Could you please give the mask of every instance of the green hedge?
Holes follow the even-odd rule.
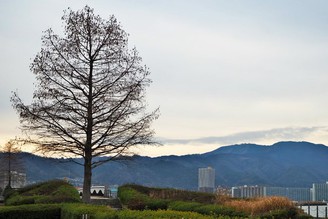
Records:
[[[193,212],[182,212],[170,210],[164,210],[150,211],[152,210],[139,211],[125,210],[117,213],[119,219],[146,219],[144,218],[151,219],[179,219],[184,218],[201,219],[210,219],[214,217],[212,217],[203,215]],[[227,218],[221,217],[217,219],[231,219],[227,217],[225,217]],[[101,219],[110,219],[105,217],[103,218],[98,218]]]
[[[61,217],[61,209],[60,205],[51,205],[41,204],[37,205],[31,205],[9,206],[4,206],[0,207],[0,219],[23,219],[21,218],[28,219],[60,219]]]
[[[244,217],[248,216],[245,213],[236,211],[232,208],[219,205],[209,204],[205,204],[193,201],[193,202],[180,201],[176,201],[161,199],[152,198],[147,195],[147,188],[135,185],[131,186],[127,185],[125,186],[119,187],[118,195],[123,205],[132,210],[159,210],[157,209],[167,210],[168,209],[176,211],[193,212],[199,213],[205,215],[217,216],[221,215],[223,216],[240,217]]]
[[[169,203],[168,209],[179,211],[189,211],[196,212],[202,214],[216,216],[220,216],[241,217],[247,217],[246,213],[236,211],[232,208],[219,205],[213,205],[215,204],[208,205],[200,203],[194,202],[193,202],[174,201]]]
[[[210,193],[181,190],[169,188],[155,188],[147,187],[139,185],[131,184],[127,184],[122,186],[118,189],[122,189],[127,188],[133,189],[141,193],[156,199],[168,199],[174,201],[185,201],[192,202],[190,201],[206,204],[213,204],[215,201],[215,195]]]
[[[183,211],[193,211],[197,208],[202,206],[202,204],[201,203],[193,202],[174,201],[174,202],[169,203],[169,204],[168,208],[172,210]]]
[[[163,210],[167,209],[169,201],[169,200],[151,198],[145,194],[139,192],[132,188],[128,187],[120,187],[118,191],[118,196],[119,196],[122,203],[124,205],[129,209],[134,210],[146,210],[144,209],[155,210],[161,209]]]
[[[149,198],[148,196],[137,191],[131,188],[127,187],[119,187],[118,192],[118,196],[120,199],[122,204],[126,206],[130,209],[137,210],[141,210],[145,209],[146,203]]]
[[[80,219],[84,213],[93,219],[145,219],[143,218],[151,219],[155,219],[159,218],[166,219],[164,218],[179,219],[183,218],[204,219],[209,219],[214,217],[202,215],[194,212],[182,212],[170,210],[159,210],[155,211],[149,210],[140,211],[136,210],[128,210],[116,211],[104,206],[95,206],[84,204],[64,204],[62,208],[61,213],[62,219]],[[228,217],[218,217],[218,219],[231,219]]]
[[[84,204],[63,204],[61,211],[61,219],[81,219],[83,214],[86,214],[93,219],[142,219],[146,218],[149,219],[166,218],[179,219],[183,218],[204,219],[209,219],[213,217],[203,215],[193,212],[182,212],[170,210],[159,210],[155,211],[149,210],[140,211],[136,210],[128,210],[116,211],[109,208],[105,206],[96,206]],[[228,217],[221,217],[218,219],[231,219]]]
[[[40,204],[30,205],[10,206],[6,206],[0,207],[0,219],[22,219],[20,218],[29,219],[81,219],[83,214],[87,214],[88,218],[97,219],[145,219],[143,218],[152,219],[179,219],[183,218],[202,219],[209,219],[214,217],[200,214],[195,212],[185,212],[170,210],[159,210],[155,211],[149,210],[140,211],[134,210],[128,210],[116,211],[109,208],[105,206],[98,206],[90,205],[79,203],[73,203],[71,204]],[[231,218],[227,216],[220,216],[214,218],[221,219],[240,219],[238,218]]]
[[[288,218],[297,219],[306,219],[313,218],[312,216],[304,214],[302,214],[297,210],[299,209],[293,208],[289,208],[291,209],[274,210],[265,214],[264,214],[259,217],[262,219],[284,219]]]
[[[93,219],[98,218],[116,218],[115,213],[116,215],[116,211],[111,209],[110,208],[105,206],[91,205],[79,203],[74,203],[70,204],[63,204],[61,210],[61,219],[81,219],[83,214],[87,214],[88,216],[92,216]]]

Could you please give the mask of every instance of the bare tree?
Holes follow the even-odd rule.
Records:
[[[151,122],[158,117],[158,109],[148,113],[146,112],[145,89],[152,82],[148,77],[150,73],[146,66],[141,65],[141,58],[135,48],[128,49],[127,35],[115,18],[111,15],[107,21],[95,14],[90,7],[86,6],[82,10],[74,12],[70,9],[64,13],[62,19],[65,26],[65,36],[61,37],[57,35],[50,29],[46,31],[42,39],[43,45],[41,50],[37,55],[31,65],[31,71],[36,75],[37,85],[31,105],[25,105],[15,92],[12,97],[13,106],[18,112],[22,128],[29,136],[24,143],[37,145],[37,150],[62,156],[84,157],[84,168],[83,201],[90,202],[90,193],[92,169],[128,151],[131,146],[141,145],[156,144],[153,138],[154,131],[150,128]],[[106,155],[106,158],[98,159],[93,158]]]
[[[18,156],[21,151],[19,147],[15,145],[15,141],[11,140],[4,145],[4,146],[1,150],[2,154],[2,158],[0,162],[0,172],[2,173],[4,182],[7,181],[7,185],[5,185],[6,187],[11,188],[12,186],[12,173],[13,171],[22,172],[22,171],[24,167],[21,157]]]

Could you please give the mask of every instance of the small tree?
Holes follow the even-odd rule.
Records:
[[[141,58],[135,48],[131,50],[128,49],[127,36],[113,15],[106,21],[93,13],[93,9],[86,6],[80,11],[67,10],[62,18],[65,25],[65,36],[61,37],[53,33],[51,29],[46,31],[42,39],[43,45],[41,51],[35,58],[31,65],[31,71],[36,75],[37,85],[31,105],[25,105],[15,92],[12,97],[13,106],[19,114],[22,128],[29,136],[24,142],[36,145],[38,151],[55,154],[62,156],[78,156],[84,158],[84,168],[83,201],[90,202],[90,193],[92,169],[128,151],[133,146],[157,143],[152,140],[154,132],[150,127],[151,122],[158,117],[157,109],[149,114],[145,112],[146,105],[144,100],[145,94],[145,88],[152,82],[148,77],[150,73],[147,67],[141,65]],[[109,157],[96,160],[92,158],[106,155]]]
[[[19,157],[19,153],[21,152],[20,147],[16,146],[13,140],[9,140],[1,150],[3,156],[0,162],[0,170],[5,178],[7,178],[3,180],[7,180],[7,184],[6,187],[11,189],[12,185],[12,173],[13,171],[22,172],[24,166],[22,162],[21,157]]]

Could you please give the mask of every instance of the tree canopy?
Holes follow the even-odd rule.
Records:
[[[82,10],[78,11],[67,10],[62,18],[65,26],[65,33],[63,37],[56,35],[51,28],[44,32],[41,51],[37,54],[30,67],[36,78],[36,86],[31,104],[26,106],[16,92],[12,97],[12,102],[19,115],[22,129],[28,134],[25,143],[36,145],[38,151],[60,155],[80,156],[84,158],[84,183],[83,200],[87,202],[90,198],[91,174],[91,169],[128,151],[133,146],[157,143],[153,140],[154,132],[149,125],[158,117],[158,109],[148,113],[146,109],[145,92],[151,82],[149,78],[150,70],[142,64],[142,60],[135,48],[128,49],[128,36],[114,16],[110,16],[108,20],[104,20],[86,5]],[[93,160],[93,157],[109,156],[105,159]]]

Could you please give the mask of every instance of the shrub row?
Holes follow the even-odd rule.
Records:
[[[143,210],[147,209],[152,210],[157,210],[159,209],[166,210],[168,206],[169,200],[158,199],[150,198],[148,195],[141,193],[134,189],[129,187],[119,187],[118,194],[123,205],[125,205],[128,209],[135,210]]]
[[[91,205],[84,204],[80,203],[72,203],[70,204],[63,204],[61,210],[61,218],[64,219],[81,219],[83,214],[84,215],[88,215],[88,218],[92,217],[93,218],[103,218],[101,217],[105,216],[108,218],[115,218],[115,211],[105,206]]]
[[[81,219],[82,215],[86,215],[90,218],[95,219],[145,219],[143,218],[151,219],[164,218],[177,219],[185,218],[202,219],[208,219],[213,218],[196,213],[190,212],[181,212],[169,210],[165,210],[153,211],[149,210],[141,211],[130,210],[116,211],[109,208],[105,206],[98,206],[82,204],[65,204],[61,205],[53,204],[36,204],[34,205],[30,205],[10,206],[0,207],[0,219],[46,219]],[[221,217],[218,219],[231,219],[226,217]]]
[[[175,202],[175,206],[177,210],[156,210],[158,211],[146,210],[142,211],[130,210],[115,211],[105,206],[88,205],[80,203],[64,204],[61,205],[57,204],[38,204],[32,205],[6,206],[0,207],[0,219],[45,219],[43,218],[52,219],[78,219],[82,218],[82,215],[88,215],[88,218],[99,219],[141,219],[145,218],[150,219],[163,219],[167,218],[174,219],[182,218],[205,219],[215,218],[220,219],[240,219],[240,216],[215,216],[215,209],[212,209],[214,214],[212,215],[204,215],[196,212],[184,211],[190,209],[201,211],[208,211],[207,207],[202,209],[205,205],[202,206],[189,203],[189,205],[183,202],[179,203]],[[276,219],[295,218],[312,218],[310,217],[296,217],[289,212],[282,210],[274,211],[256,218]]]
[[[143,218],[152,219],[166,219],[164,218],[175,219],[187,218],[198,219],[210,219],[214,217],[207,216],[193,212],[182,212],[170,210],[164,210],[150,211],[152,210],[139,211],[125,210],[118,213],[119,217],[117,218],[132,219],[145,219]],[[218,217],[218,219],[232,219],[229,217]],[[100,218],[103,219],[108,219],[106,218]]]
[[[41,204],[37,205],[31,205],[9,206],[4,206],[0,207],[0,219],[23,219],[21,218],[28,219],[60,219],[61,217],[61,209],[60,205],[52,205]]]
[[[212,204],[208,205],[200,203],[194,202],[193,202],[173,201],[175,202],[170,202],[168,206],[168,209],[172,210],[181,211],[190,211],[195,212],[206,215],[216,216],[225,215],[223,216],[238,217],[248,217],[245,213],[238,211],[232,208],[223,206],[221,205],[216,205]]]
[[[161,218],[163,219],[168,218],[175,219],[182,218],[205,219],[215,218],[220,219],[238,219],[246,217],[234,216],[219,216],[215,215],[215,208],[212,215],[204,215],[199,213],[187,211],[189,208],[200,212],[204,211],[208,212],[208,205],[199,206],[194,203],[189,205],[182,202],[179,203],[175,202],[175,206],[177,210],[170,209],[168,210],[159,210],[155,211],[149,210],[140,211],[134,210],[128,210],[116,211],[104,206],[98,206],[79,203],[69,203],[60,205],[58,204],[38,204],[32,205],[6,206],[0,207],[0,219],[18,219],[22,218],[31,219],[45,219],[43,218],[52,219],[78,219],[82,218],[82,215],[88,215],[88,218],[97,219],[140,219],[144,218],[153,219]],[[261,218],[272,219],[299,218],[312,218],[307,216],[297,216],[290,212],[286,212],[285,210],[281,210],[277,211],[273,211],[260,217],[256,217],[257,219]]]
[[[196,219],[209,219],[214,217],[202,215],[198,213],[192,212],[182,212],[171,210],[156,210],[158,211],[148,210],[141,211],[135,210],[128,210],[116,211],[112,210],[107,207],[103,206],[95,206],[83,204],[65,204],[62,208],[61,215],[63,219],[81,219],[83,214],[87,214],[88,218],[99,219],[145,219],[143,218],[152,219],[164,219],[168,218],[173,219],[189,218]],[[225,217],[217,217],[217,219],[232,219],[229,217]]]
[[[152,198],[147,195],[136,190],[135,187],[125,186],[119,188],[118,194],[123,205],[125,205],[128,209],[137,210],[156,210],[160,209],[165,210],[169,209],[170,210],[189,212],[194,212],[199,213],[205,215],[217,216],[222,215],[236,217],[246,217],[246,214],[242,212],[234,210],[233,208],[220,205],[209,204],[205,204],[197,202],[175,201],[164,199],[160,199]]]
[[[213,204],[215,200],[215,195],[210,193],[197,192],[191,191],[181,190],[169,188],[155,188],[147,187],[139,185],[132,184],[128,184],[120,187],[122,187],[122,188],[126,187],[131,188],[141,193],[156,199],[168,199],[176,201],[193,201],[206,204]]]

